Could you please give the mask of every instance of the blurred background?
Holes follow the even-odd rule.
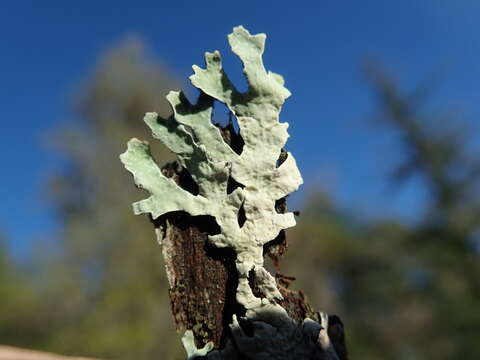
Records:
[[[238,59],[231,53],[225,36],[240,23],[253,33],[267,33],[265,67],[283,75],[293,95],[286,103],[280,119],[290,123],[288,149],[295,155],[306,184],[289,199],[289,208],[301,210],[297,227],[286,232],[291,249],[284,259],[281,272],[298,277],[294,287],[303,289],[315,309],[338,314],[344,319],[351,359],[477,359],[480,351],[480,130],[480,60],[480,2],[472,0],[262,1],[223,2],[165,1],[84,1],[80,2],[7,0],[0,3],[0,114],[2,123],[0,197],[0,344],[78,355],[116,359],[184,359],[179,337],[173,326],[161,253],[148,218],[131,214],[131,203],[144,197],[117,159],[131,137],[152,140],[142,121],[145,111],[156,111],[167,117],[170,111],[164,98],[170,89],[183,89],[193,101],[197,93],[187,81],[193,63],[203,66],[203,51],[221,50],[226,71],[241,90],[246,88]],[[151,142],[160,164],[173,157],[157,142]],[[227,119],[226,107],[216,106],[214,117],[219,123]]]

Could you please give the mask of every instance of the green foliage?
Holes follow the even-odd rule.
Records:
[[[36,291],[35,286],[24,269],[10,260],[2,238],[0,238],[0,326],[0,338],[2,342],[8,344],[27,343],[33,346],[41,346],[46,338],[43,333],[43,325],[37,320],[41,317],[36,313],[37,306],[36,304],[40,299]]]

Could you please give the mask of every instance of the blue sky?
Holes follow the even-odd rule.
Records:
[[[425,205],[426,195],[420,182],[413,181],[392,194],[385,178],[399,157],[398,139],[388,130],[371,121],[375,108],[375,101],[360,69],[364,59],[373,57],[382,61],[398,78],[406,90],[433,74],[441,74],[441,84],[432,103],[440,108],[457,109],[465,121],[474,123],[479,118],[480,32],[480,2],[473,0],[445,1],[441,0],[363,1],[322,0],[312,1],[141,1],[4,1],[0,4],[0,113],[2,136],[0,155],[3,170],[0,179],[0,230],[5,234],[14,252],[22,253],[34,239],[54,233],[57,225],[44,193],[48,174],[60,166],[59,158],[47,147],[46,135],[70,119],[69,102],[74,91],[95,64],[101,52],[130,33],[139,34],[152,48],[154,55],[178,76],[184,78],[191,74],[191,64],[203,65],[203,51],[220,50],[224,56],[226,69],[239,74],[238,63],[229,52],[226,36],[234,26],[242,24],[254,33],[263,32],[268,35],[265,62],[268,69],[282,74],[293,95],[285,105],[281,119],[290,123],[291,138],[287,148],[295,154],[307,184],[296,198],[300,200],[308,188],[319,188],[329,192],[341,206],[352,208],[367,216],[399,216],[412,221]]]

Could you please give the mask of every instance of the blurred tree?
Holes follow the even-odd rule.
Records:
[[[141,197],[138,191],[133,187],[118,158],[128,140],[133,136],[143,139],[151,138],[142,120],[145,111],[155,111],[166,117],[170,111],[165,98],[167,91],[179,87],[162,67],[150,61],[144,46],[138,39],[129,38],[106,53],[81,91],[76,107],[77,117],[75,124],[62,130],[55,136],[66,159],[65,171],[57,175],[52,183],[52,194],[63,228],[59,245],[62,250],[50,267],[49,285],[43,294],[51,310],[48,329],[50,336],[45,349],[61,353],[120,359],[146,359],[173,358],[180,347],[174,332],[167,293],[168,289],[160,251],[147,217],[134,217],[129,205]],[[166,148],[158,147],[153,151],[160,164],[171,158]]]
[[[420,280],[417,302],[425,304],[431,302],[432,319],[428,331],[423,336],[426,345],[423,349],[425,358],[434,357],[438,351],[438,357],[472,359],[477,358],[480,345],[476,339],[480,333],[480,258],[477,245],[480,222],[480,162],[477,156],[468,151],[468,128],[458,120],[435,114],[430,116],[421,110],[421,105],[429,98],[430,90],[424,86],[417,89],[411,94],[402,94],[392,80],[383,72],[370,70],[370,76],[383,108],[383,119],[401,134],[407,156],[405,162],[399,165],[394,174],[394,180],[400,180],[415,176],[423,177],[431,196],[430,207],[421,222],[412,231],[407,239],[406,252],[414,253],[415,262],[411,267],[416,281]],[[449,330],[441,331],[441,326]]]
[[[37,293],[33,282],[25,268],[12,261],[10,254],[8,252],[2,237],[0,237],[0,299],[1,304],[0,309],[0,338],[2,343],[15,344],[19,343],[30,344],[30,346],[42,346],[47,337],[44,335],[41,322],[37,313],[37,305],[40,299]]]
[[[477,340],[480,329],[480,303],[479,220],[480,212],[478,191],[480,163],[467,151],[467,143],[458,124],[442,116],[428,116],[422,106],[428,97],[429,88],[422,87],[407,95],[402,94],[395,83],[383,73],[370,70],[370,80],[379,102],[383,120],[401,135],[406,161],[396,167],[393,178],[396,183],[411,176],[422,176],[431,195],[431,201],[426,212],[415,225],[407,226],[395,220],[383,220],[365,224],[355,223],[354,216],[341,212],[324,196],[313,197],[299,221],[299,226],[291,232],[292,242],[303,242],[301,247],[293,245],[284,263],[290,273],[311,275],[299,279],[299,285],[328,311],[339,313],[346,322],[349,350],[354,357],[369,359],[477,359],[480,345]]]

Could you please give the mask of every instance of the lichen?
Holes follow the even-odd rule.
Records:
[[[286,98],[290,96],[281,76],[265,69],[262,58],[266,36],[262,34],[252,35],[240,25],[228,37],[232,50],[242,61],[249,89],[244,94],[237,90],[222,69],[221,55],[218,51],[205,54],[206,69],[193,66],[194,73],[190,78],[192,84],[200,90],[201,94],[196,104],[191,104],[183,93],[174,90],[166,96],[173,110],[173,116],[163,120],[155,113],[147,113],[144,120],[151,129],[154,137],[159,140],[178,156],[180,164],[187,169],[198,186],[199,192],[195,195],[183,189],[172,180],[164,176],[150,154],[148,143],[135,139],[129,141],[127,151],[121,155],[121,159],[127,169],[133,174],[137,186],[146,190],[151,194],[149,198],[132,204],[135,214],[149,213],[155,219],[162,215],[175,211],[184,211],[193,216],[208,215],[214,217],[221,230],[219,234],[209,235],[209,242],[218,247],[231,247],[236,253],[236,266],[238,273],[237,301],[247,309],[247,317],[258,319],[259,314],[276,312],[284,318],[287,312],[276,302],[282,299],[274,278],[263,266],[263,246],[277,236],[281,230],[294,226],[295,222],[293,212],[279,213],[275,210],[275,202],[299,188],[302,179],[293,156],[287,152],[287,158],[278,166],[278,160],[288,137],[288,124],[279,122],[279,114]],[[244,145],[239,155],[223,140],[219,129],[211,120],[215,100],[224,103],[236,119]],[[253,294],[248,277],[253,272],[255,280],[261,293],[260,298]],[[229,194],[227,186],[230,177],[241,185]],[[245,221],[240,225],[238,218],[240,211],[244,211]]]
[[[200,349],[197,348],[195,344],[193,332],[191,330],[187,330],[183,336],[182,339],[182,343],[187,353],[187,359],[189,360],[204,356],[213,349],[213,343],[210,342]]]

